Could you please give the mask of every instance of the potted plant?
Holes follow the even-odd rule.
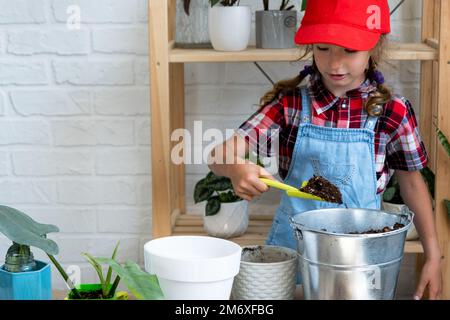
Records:
[[[241,51],[246,49],[250,40],[251,22],[251,10],[249,6],[239,6],[239,0],[210,0],[211,6],[208,19],[210,40],[214,49],[220,51]]]
[[[234,279],[231,297],[235,300],[290,300],[294,299],[296,287],[298,264],[298,254],[295,250],[282,246],[263,245],[259,246],[246,246],[242,248],[239,273]]]
[[[194,189],[194,199],[195,203],[206,201],[204,216],[204,229],[209,235],[217,237],[226,238],[235,237],[243,234],[247,229],[249,220],[248,207],[248,201],[244,200],[236,195],[233,189],[232,184],[230,179],[226,177],[221,177],[216,175],[210,171],[205,177],[197,182]]]
[[[198,0],[194,1],[186,0],[176,0],[176,28],[175,41],[176,47],[185,48],[207,48],[212,46],[209,38],[208,23],[209,0]]]
[[[256,46],[258,48],[291,48],[295,47],[294,39],[297,28],[297,13],[294,9],[294,5],[290,5],[290,0],[282,0],[282,1],[278,10],[269,10],[269,0],[263,0],[264,10],[259,10],[255,12],[255,24]]]
[[[139,266],[134,262],[129,260],[125,262],[124,266],[120,265],[115,259],[119,245],[118,241],[111,258],[95,257],[88,253],[82,253],[97,273],[99,279],[99,283],[89,284],[80,284],[74,285],[69,278],[65,271],[53,256],[52,261],[69,287],[70,289],[65,300],[128,300],[128,293],[123,291],[115,292],[122,278],[127,287],[136,298],[150,300],[162,299],[163,295],[159,285],[158,279],[155,275],[151,275],[141,270]],[[109,265],[106,278],[101,267],[105,264]],[[111,284],[113,269],[116,275]]]
[[[41,224],[35,221],[26,214],[14,208],[6,206],[0,205],[0,232],[13,242],[12,246],[8,249],[5,260],[5,264],[0,267],[0,300],[6,299],[11,300],[49,300],[52,298],[51,283],[51,271],[50,264],[43,261],[35,260],[30,249],[31,246],[39,248],[45,252],[50,256],[58,253],[58,246],[53,240],[45,238],[49,232],[58,232],[59,230],[56,226],[48,224]]]

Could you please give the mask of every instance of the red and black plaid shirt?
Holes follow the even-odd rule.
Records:
[[[394,95],[390,102],[385,104],[383,114],[379,117],[375,130],[375,154],[378,194],[384,190],[390,178],[390,169],[396,169],[410,171],[418,170],[426,166],[427,160],[427,154],[419,133],[413,109],[409,101],[403,97]],[[288,172],[301,119],[302,101],[300,88],[296,88],[296,90],[282,95],[279,99],[257,111],[235,131],[247,140],[252,150],[258,150],[259,156],[268,157],[274,156],[270,150],[271,140],[275,138],[272,133],[278,131],[279,154],[278,155],[280,176],[284,179]],[[367,116],[364,105],[369,93],[376,90],[376,84],[367,80],[358,88],[348,91],[343,98],[334,96],[323,84],[319,73],[312,76],[308,86],[312,107],[312,123],[320,126],[338,128],[363,128]]]

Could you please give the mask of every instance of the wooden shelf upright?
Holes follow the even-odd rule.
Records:
[[[175,165],[171,160],[171,150],[174,144],[170,139],[173,130],[184,127],[184,63],[263,61],[296,61],[301,55],[301,49],[283,49],[277,50],[249,48],[241,52],[219,52],[212,49],[183,49],[174,47],[176,0],[149,0],[149,28],[151,101],[152,179],[152,228],[154,238],[175,234],[203,234],[202,219],[188,214],[185,205],[185,169],[183,164]],[[436,223],[440,245],[443,253],[444,279],[443,297],[450,300],[450,221],[443,204],[443,199],[450,199],[450,160],[436,139],[433,123],[437,124],[447,137],[450,137],[450,32],[450,0],[423,0],[422,25],[422,43],[391,43],[388,48],[388,58],[392,60],[415,60],[421,62],[420,129],[431,158],[431,167],[436,174]],[[242,245],[263,243],[271,223],[271,217],[252,216],[248,232],[244,235],[232,240]],[[417,253],[419,257],[423,251],[420,241],[407,241],[405,253]]]

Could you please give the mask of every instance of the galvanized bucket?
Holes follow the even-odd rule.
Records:
[[[406,234],[413,220],[412,212],[399,215],[372,209],[354,209],[333,208],[308,211],[295,215],[290,219],[297,239],[297,249],[300,255],[299,260],[299,265],[303,280],[304,295],[305,299],[380,299],[385,300],[394,299],[400,266],[403,255]],[[395,223],[403,223],[404,227],[388,232],[369,234],[349,234],[354,232],[359,233],[374,229],[381,229],[386,226],[392,227]]]

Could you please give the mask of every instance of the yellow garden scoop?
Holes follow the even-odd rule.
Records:
[[[310,200],[325,201],[325,200],[317,196],[307,193],[301,191],[297,188],[280,182],[275,180],[260,177],[259,179],[267,185],[273,187],[283,190],[285,190],[288,196],[297,197]],[[302,182],[302,187],[304,187],[307,183],[307,181]]]

